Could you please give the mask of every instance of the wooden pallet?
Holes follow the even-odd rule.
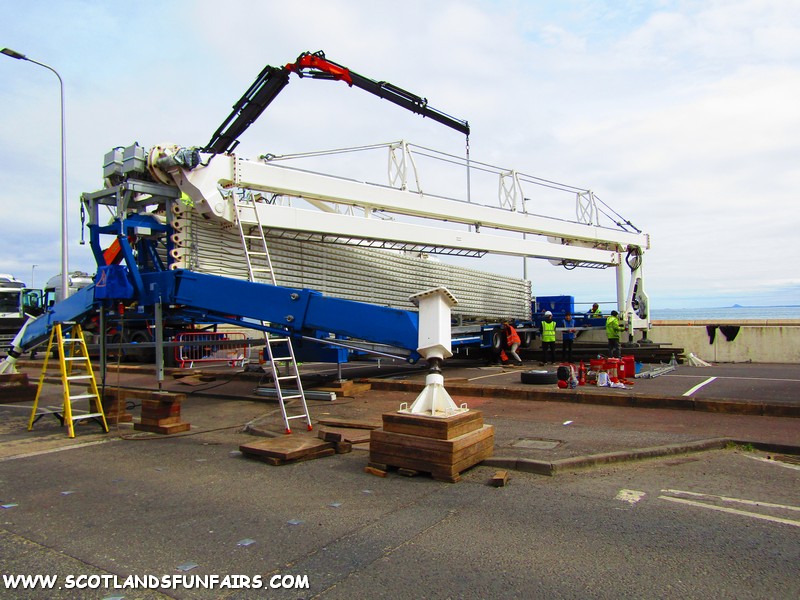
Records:
[[[344,380],[336,382],[313,387],[313,390],[322,391],[333,392],[340,396],[345,396],[352,397],[358,394],[365,393],[371,389],[371,384],[364,382],[355,382],[351,380]]]
[[[481,428],[483,424],[482,411],[470,411],[444,418],[398,413],[384,413],[383,418],[383,431],[405,434],[429,438],[447,440]]]
[[[482,412],[470,411],[453,417],[441,418],[395,413],[383,414],[384,429],[372,431],[370,441],[370,467],[385,471],[390,468],[430,473],[433,479],[450,482],[458,482],[462,472],[490,457],[494,446],[494,426],[483,424]]]
[[[336,448],[335,443],[309,437],[295,436],[294,435],[257,441],[240,445],[239,449],[245,456],[266,462],[272,465],[284,465],[319,458],[336,454]]]

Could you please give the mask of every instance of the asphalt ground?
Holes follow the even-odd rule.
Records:
[[[717,482],[711,493],[796,505],[796,470],[761,465],[790,461],[800,450],[800,419],[788,415],[799,403],[790,393],[800,379],[797,367],[781,365],[729,365],[701,369],[680,366],[674,373],[636,383],[628,389],[563,390],[520,383],[520,370],[455,363],[445,368],[445,382],[456,402],[480,411],[496,431],[494,456],[462,474],[462,482],[451,484],[391,473],[383,479],[363,472],[370,458],[365,444],[355,445],[352,452],[284,466],[273,466],[243,457],[238,447],[261,436],[282,436],[283,425],[276,402],[255,394],[261,375],[236,370],[203,368],[208,380],[192,385],[168,375],[160,388],[186,394],[181,417],[192,425],[188,432],[167,436],[135,431],[131,424],[112,425],[107,435],[93,422],[81,421],[72,440],[54,417],[46,416],[28,432],[29,402],[0,405],[0,559],[6,572],[58,575],[60,584],[75,574],[99,576],[245,574],[309,576],[312,591],[180,590],[67,589],[1,590],[0,598],[77,598],[434,597],[763,597],[791,597],[797,581],[774,565],[794,565],[791,532],[780,538],[767,524],[711,531],[712,522],[658,508],[646,525],[618,500],[589,501],[640,483],[646,464],[662,465],[683,478],[664,484],[665,470],[655,469],[646,510],[665,505],[664,488],[695,489],[677,481]],[[330,417],[379,423],[382,414],[414,400],[425,377],[425,368],[384,363],[343,366],[344,377],[371,381],[370,391],[308,402],[314,422]],[[152,367],[123,366],[106,374],[106,385],[148,390],[158,387]],[[333,373],[324,365],[302,365],[310,385],[329,382]],[[485,485],[497,469],[512,469],[512,482],[502,490]],[[42,405],[59,404],[60,386],[44,385]],[[623,399],[649,397],[648,405],[612,405],[606,395]],[[725,584],[731,570],[760,560],[733,584]],[[755,538],[780,551],[769,554],[745,549]],[[698,537],[698,549],[681,558],[685,537]],[[671,561],[641,559],[663,545]],[[781,406],[785,416],[763,416],[764,406]],[[600,531],[622,532],[622,539],[595,536]],[[704,403],[689,406],[684,400],[703,393]],[[22,366],[35,382],[37,364]],[[134,399],[130,412],[137,418],[142,405]],[[635,547],[643,551],[628,555],[614,549]],[[294,436],[316,436],[316,431],[295,430]],[[744,584],[752,586],[742,595],[732,588]],[[758,415],[741,408],[758,404]]]
[[[672,372],[650,379],[636,379],[624,389],[587,385],[572,389],[559,389],[554,385],[521,384],[521,374],[529,368],[492,367],[466,361],[452,361],[444,370],[445,386],[456,403],[483,412],[484,421],[495,426],[495,455],[484,464],[552,475],[560,472],[614,462],[742,444],[774,452],[800,453],[800,365],[737,364],[708,367],[679,366]],[[284,427],[276,401],[256,394],[263,374],[209,364],[200,370],[208,381],[188,385],[169,372],[160,384],[151,366],[112,365],[105,377],[106,386],[151,390],[156,389],[187,394],[181,417],[193,426],[189,434],[218,430],[238,444],[254,436],[283,436]],[[380,423],[383,413],[396,411],[402,403],[412,403],[423,387],[427,370],[423,365],[411,366],[385,359],[379,363],[354,363],[341,367],[342,378],[371,382],[372,390],[349,397],[338,394],[335,400],[309,400],[312,421],[331,417]],[[107,437],[92,422],[81,422],[76,440],[68,440],[55,417],[45,416],[27,432],[30,402],[0,405],[0,458],[119,436],[150,437],[154,435],[131,431],[131,424],[115,426]],[[330,384],[341,374],[326,364],[301,365],[306,390]],[[44,384],[41,406],[60,404],[60,386]],[[26,361],[21,368],[35,382],[40,368],[35,361]],[[299,425],[292,435],[315,436]],[[136,419],[141,405],[135,402],[130,411]],[[533,364],[529,366],[536,370],[551,368]],[[289,404],[290,413],[300,410]]]

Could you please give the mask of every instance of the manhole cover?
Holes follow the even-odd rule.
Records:
[[[545,450],[554,449],[563,443],[558,440],[541,439],[533,438],[521,438],[511,443],[513,447]]]

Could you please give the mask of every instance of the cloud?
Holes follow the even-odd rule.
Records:
[[[88,271],[95,266],[87,248],[79,246],[78,194],[101,186],[102,158],[109,149],[137,141],[147,147],[163,142],[203,145],[265,64],[283,65],[303,51],[325,50],[329,58],[373,79],[385,80],[429,99],[431,106],[471,122],[471,159],[590,189],[653,238],[644,267],[654,305],[677,294],[702,299],[718,293],[793,295],[797,279],[779,258],[799,253],[794,212],[800,175],[796,167],[798,116],[794,99],[800,95],[800,5],[766,0],[615,2],[580,0],[558,3],[514,0],[457,2],[319,1],[281,3],[250,0],[159,3],[147,0],[126,14],[99,2],[21,3],[13,9],[14,30],[3,43],[44,61],[56,63],[66,83],[71,251],[75,265]],[[0,66],[0,208],[15,224],[0,235],[0,271],[27,273],[32,262],[53,275],[58,269],[59,198],[57,81],[41,68],[5,59]],[[464,157],[465,139],[447,128],[338,82],[292,79],[289,86],[242,138],[238,151],[246,156],[361,145],[404,139]],[[614,295],[614,272],[567,272],[542,261],[527,261],[536,293],[597,297]],[[465,177],[420,159],[424,189],[465,194]],[[526,186],[533,211],[570,219],[574,214],[574,199]],[[522,275],[522,260],[489,257],[474,267]],[[495,202],[497,179],[474,173],[473,197]],[[352,155],[335,167],[385,170],[386,159]]]

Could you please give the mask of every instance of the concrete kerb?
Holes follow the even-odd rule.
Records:
[[[560,390],[556,391],[500,386],[448,383],[447,388],[450,394],[456,396],[490,397],[536,401],[592,404],[633,408],[657,408],[758,416],[768,416],[800,418],[800,406],[785,405],[762,402],[750,402],[726,399],[699,399],[626,393],[585,392],[572,390]],[[375,390],[419,392],[425,387],[423,383],[403,380],[367,379]]]
[[[518,458],[492,457],[484,460],[481,465],[551,476],[558,474],[617,463],[691,453],[724,448],[731,444],[744,444],[748,442],[736,442],[729,438],[714,438],[712,439],[621,451],[574,457],[552,461],[540,461],[532,459]]]

